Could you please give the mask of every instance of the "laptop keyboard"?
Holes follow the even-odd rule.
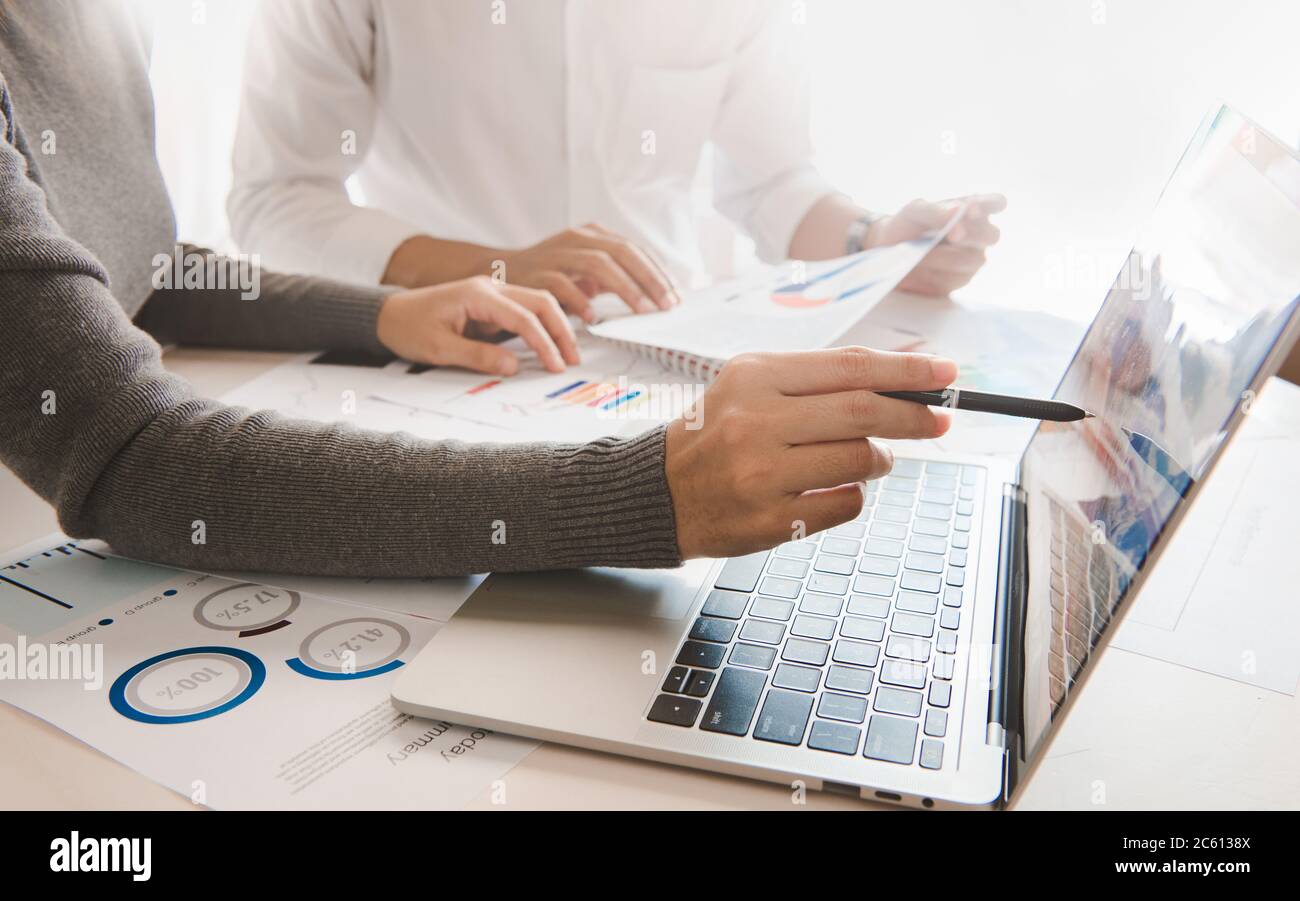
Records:
[[[650,721],[844,755],[937,769],[943,766],[957,665],[958,631],[969,600],[968,572],[974,573],[977,548],[970,542],[985,473],[981,467],[897,459],[890,477],[868,484],[864,509],[856,520],[772,550],[726,561],[646,716]]]
[[[1050,699],[1054,718],[1110,620],[1126,583],[1107,554],[1104,540],[1094,540],[1091,528],[1081,523],[1055,498],[1049,498],[1051,514],[1050,568],[1049,587],[1051,626],[1048,662]]]

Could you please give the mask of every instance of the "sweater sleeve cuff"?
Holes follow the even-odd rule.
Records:
[[[319,345],[329,348],[353,350],[378,357],[388,357],[393,355],[378,338],[377,320],[381,308],[388,297],[400,289],[394,287],[357,285],[325,279],[314,281],[311,293],[314,330],[319,330]]]
[[[546,519],[550,526],[547,538],[549,565],[561,568],[595,566],[654,568],[675,567],[682,563],[676,532],[673,506],[665,471],[665,425],[633,438],[604,438],[587,444],[554,448],[550,490],[546,494]]]

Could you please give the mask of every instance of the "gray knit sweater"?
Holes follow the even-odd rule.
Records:
[[[345,348],[379,353],[375,323],[385,292],[312,278],[262,274],[260,299],[242,300],[237,290],[152,290],[153,259],[174,247],[174,221],[153,149],[153,115],[141,41],[112,0],[43,0],[4,5],[0,28],[0,460],[57,508],[62,527],[73,537],[101,537],[124,554],[191,568],[291,571],[338,575],[417,576],[596,565],[671,566],[680,562],[664,465],[663,429],[634,438],[567,445],[468,445],[319,424],[214,403],[162,368],[156,340],[278,349]]]

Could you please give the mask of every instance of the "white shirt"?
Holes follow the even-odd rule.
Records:
[[[378,282],[394,249],[416,233],[506,248],[524,247],[571,226],[594,221],[653,248],[680,278],[700,269],[690,192],[707,144],[714,146],[714,205],[753,238],[764,260],[784,259],[794,230],[815,201],[834,190],[811,165],[806,76],[798,61],[802,32],[796,5],[784,0],[278,0],[263,3],[250,32],[228,210],[235,239],[271,267]],[[345,184],[352,175],[366,206],[352,203]]]

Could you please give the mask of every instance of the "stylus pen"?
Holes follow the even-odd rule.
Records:
[[[1002,395],[952,387],[938,391],[883,391],[877,393],[887,397],[933,406],[1057,422],[1071,422],[1093,417],[1093,414],[1071,404],[1053,400]]]

